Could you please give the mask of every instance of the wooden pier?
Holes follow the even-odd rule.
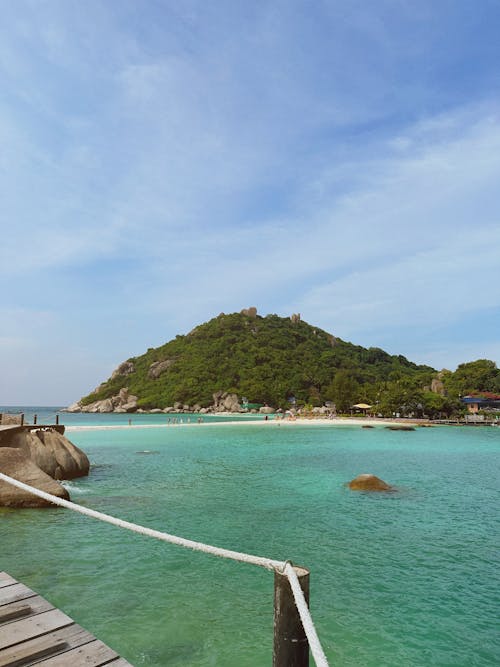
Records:
[[[114,651],[78,625],[68,616],[31,590],[4,572],[0,572],[0,667],[26,667],[30,666],[47,667],[100,667],[105,665],[111,667],[133,667],[130,663],[123,659]]]

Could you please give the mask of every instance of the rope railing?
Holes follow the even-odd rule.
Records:
[[[328,663],[316,631],[304,593],[295,568],[290,561],[281,561],[217,547],[166,533],[117,518],[52,495],[15,479],[0,472],[0,480],[43,499],[55,505],[69,509],[78,513],[145,536],[215,556],[255,565],[285,576],[289,582],[295,604],[314,660],[317,667],[328,667]]]

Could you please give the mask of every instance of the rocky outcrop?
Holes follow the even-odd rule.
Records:
[[[67,480],[87,475],[90,467],[89,461],[85,453],[68,440],[61,431],[65,427],[54,427],[35,430],[27,428],[14,429],[3,433],[0,445],[0,471],[18,480],[59,497],[69,498],[67,491],[56,480]],[[41,507],[50,505],[32,494],[23,492],[5,482],[0,482],[0,506],[19,507]]]
[[[41,430],[22,430],[13,432],[8,438],[2,441],[7,447],[17,449],[45,473],[54,479],[71,479],[87,475],[89,471],[89,461],[86,455],[63,435],[54,429],[45,429]],[[0,452],[6,447],[1,446]]]
[[[104,413],[116,411],[119,412],[134,412],[137,408],[137,397],[130,395],[127,388],[122,388],[118,394],[112,397],[96,401],[85,405],[80,401],[75,402],[65,409],[65,412],[73,413],[77,412]],[[111,380],[134,373],[136,369],[132,361],[125,361],[119,365],[111,375]],[[103,383],[91,393],[97,393],[106,387],[106,383]]]
[[[125,376],[135,372],[135,368],[134,364],[130,361],[124,361],[112,372],[111,378],[112,380],[120,376]]]
[[[152,379],[157,379],[161,374],[167,370],[174,364],[174,360],[170,359],[165,359],[167,360],[159,361],[155,362],[150,365],[148,373],[148,377]]]
[[[122,388],[117,396],[112,398],[114,409],[118,408],[118,407],[127,412],[133,412],[137,409],[137,405],[138,397],[130,394],[127,388]]]
[[[385,482],[383,480],[372,474],[361,474],[347,484],[351,490],[368,491],[387,491],[393,488]]]
[[[157,407],[146,410],[138,409],[138,397],[130,394],[128,388],[122,388],[117,395],[85,405],[80,401],[66,408],[66,412],[103,413],[125,413],[129,412],[150,413],[160,413],[191,412],[204,414],[214,412],[242,413],[247,411],[242,408],[237,394],[222,391],[218,391],[213,394],[213,405],[204,408],[198,403],[191,405],[178,401],[174,402],[173,406],[168,406],[163,408]],[[168,363],[169,367],[173,364],[175,360],[166,360],[151,365],[150,370],[154,367],[154,372],[158,372],[160,367],[155,364]],[[275,412],[273,408],[269,408],[269,413]],[[166,371],[166,365],[161,372]]]
[[[212,412],[237,412],[235,413],[243,412],[237,394],[219,391],[213,394],[213,400],[214,402],[212,408]]]
[[[66,489],[42,470],[27,456],[18,448],[0,447],[0,471],[6,475],[45,492],[60,498],[69,499],[69,495]],[[26,491],[19,489],[0,479],[0,506],[22,508],[45,507],[54,505]]]
[[[330,334],[328,336],[328,341],[331,346],[331,347],[335,347],[337,345],[338,341],[338,339],[334,336]]]
[[[291,322],[295,324],[301,321],[301,317],[300,313],[295,313],[297,314],[292,314],[290,317]]]
[[[249,307],[251,308],[241,310],[241,314],[248,317],[252,318],[256,318],[257,314],[257,308],[253,307]]]
[[[430,388],[433,393],[436,393],[442,396],[444,396],[446,393],[443,381],[442,380],[439,375],[438,376],[432,379]]]
[[[138,397],[130,394],[128,388],[122,388],[116,396],[97,401],[84,405],[80,401],[69,406],[66,410],[68,412],[103,413],[115,412],[119,413],[136,412]]]
[[[259,413],[262,414],[271,414],[275,412],[274,408],[273,408],[269,406],[264,406],[259,409]]]
[[[82,406],[80,401],[77,401],[62,410],[64,412],[72,413],[81,412],[81,408]]]
[[[322,407],[313,407],[312,409],[312,413],[316,415],[326,415],[330,413],[332,409],[325,406],[320,406]]]

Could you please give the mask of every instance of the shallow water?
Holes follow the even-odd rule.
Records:
[[[195,540],[278,559],[288,558],[311,569],[311,610],[330,665],[481,666],[500,664],[497,628],[499,580],[498,567],[498,474],[500,454],[500,429],[447,427],[403,432],[349,427],[279,426],[264,424],[251,427],[244,425],[71,432],[68,436],[88,453],[93,465],[89,478],[69,482],[72,500],[126,519]],[[225,561],[147,539],[60,509],[48,510],[0,511],[0,567],[45,596],[137,666],[230,666],[271,665],[273,574],[252,566]],[[344,483],[361,472],[372,472],[398,487],[397,493],[367,494],[349,492]]]

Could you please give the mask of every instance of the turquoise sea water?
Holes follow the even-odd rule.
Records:
[[[192,539],[278,559],[288,558],[311,569],[311,608],[318,632],[331,666],[483,666],[500,664],[498,625],[500,578],[498,568],[498,474],[500,458],[500,429],[446,427],[403,432],[351,427],[280,426],[270,422],[257,425],[190,425],[144,429],[73,431],[67,436],[87,452],[92,462],[91,476],[68,484],[74,501],[129,520]],[[272,574],[255,567],[222,560],[150,540],[60,509],[15,511],[0,509],[0,567],[44,595],[134,664],[138,666],[252,667],[271,664],[273,588]],[[361,472],[373,472],[399,488],[394,494],[362,494],[350,492],[343,484]]]

